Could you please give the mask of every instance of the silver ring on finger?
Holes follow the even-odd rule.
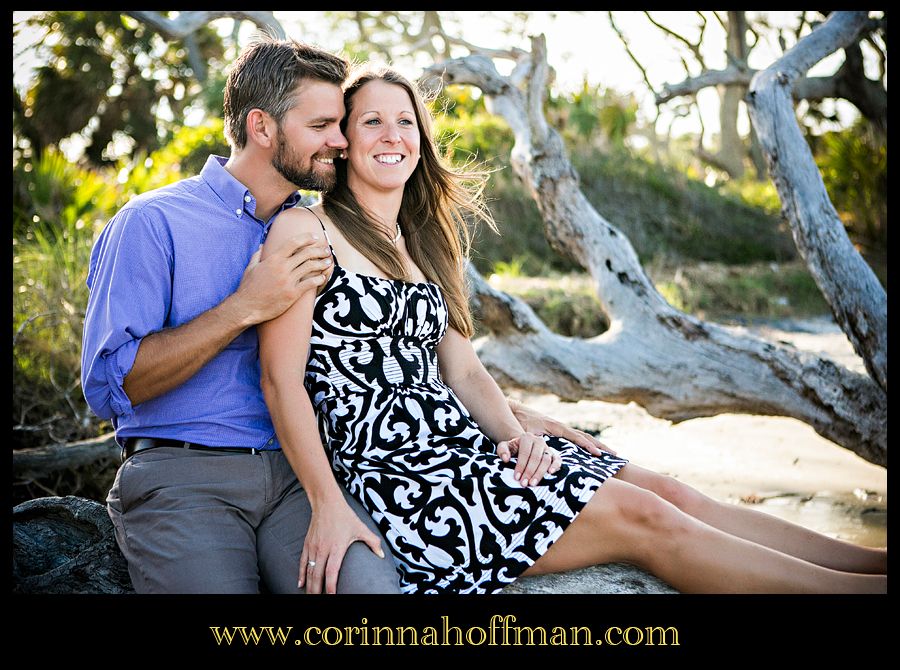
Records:
[[[315,568],[316,564],[316,561],[312,560],[309,560],[308,562],[308,566],[312,568]]]

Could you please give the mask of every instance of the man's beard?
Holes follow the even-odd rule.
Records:
[[[289,182],[301,190],[324,191],[333,187],[335,182],[335,174],[333,170],[326,174],[316,172],[312,158],[310,160],[310,168],[304,168],[301,161],[293,150],[288,147],[283,135],[279,129],[278,138],[278,149],[272,160],[273,167]]]

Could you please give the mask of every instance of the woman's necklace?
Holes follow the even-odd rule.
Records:
[[[396,244],[400,238],[402,233],[401,228],[399,222],[397,222],[396,225],[396,234],[394,238],[392,239],[392,243],[396,245]]]

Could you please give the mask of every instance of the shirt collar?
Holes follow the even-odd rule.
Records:
[[[222,156],[210,155],[201,171],[200,176],[210,187],[229,209],[234,212],[236,217],[241,218],[246,214],[258,221],[255,216],[256,199],[246,186],[238,180],[228,171],[224,167],[228,159]],[[286,208],[295,206],[301,199],[299,191],[294,191],[274,214],[276,215]],[[262,222],[267,227],[271,222],[271,218],[269,222]]]

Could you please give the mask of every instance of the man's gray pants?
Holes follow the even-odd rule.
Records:
[[[119,469],[106,502],[116,533],[117,541],[127,561],[134,588],[139,593],[259,593],[261,589],[273,593],[304,593],[297,585],[300,555],[312,514],[307,496],[281,450],[255,454],[221,453],[162,447],[139,452],[125,461]],[[346,553],[339,576],[337,593],[400,593],[398,575],[387,543],[364,508],[344,491],[345,498],[359,518],[380,537],[385,559],[378,558],[363,542],[354,542]]]

